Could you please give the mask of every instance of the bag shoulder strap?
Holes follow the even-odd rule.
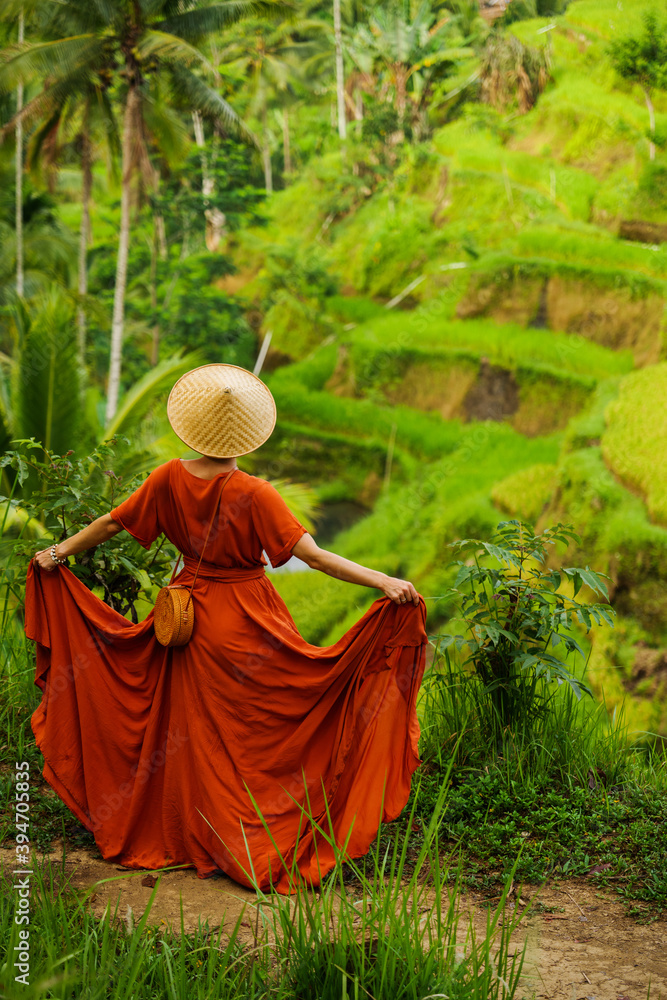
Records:
[[[221,503],[222,492],[236,470],[234,467],[227,475],[220,490],[217,503],[210,521],[206,537],[200,555],[197,567],[191,584],[189,590],[188,605],[192,597],[192,593],[200,568],[205,550],[209,539],[213,524],[216,518]],[[179,558],[175,564],[170,583],[173,582],[180,560],[182,554],[179,554]]]

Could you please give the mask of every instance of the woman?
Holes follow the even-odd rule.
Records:
[[[235,366],[218,364],[195,369],[176,382],[168,401],[168,417],[177,435],[202,457],[186,461],[177,458],[157,468],[131,497],[78,533],[36,554],[29,568],[26,595],[26,633],[37,642],[36,682],[44,694],[31,724],[45,761],[44,776],[69,808],[92,833],[104,857],[131,868],[194,866],[201,878],[222,870],[240,883],[291,892],[296,871],[314,885],[335,864],[335,843],[353,857],[366,852],[381,821],[396,818],[408,799],[411,775],[418,764],[415,700],[423,672],[426,644],[424,603],[411,583],[371,570],[319,548],[270,483],[238,470],[235,457],[254,451],[271,435],[277,417],[269,389],[255,376]],[[125,529],[147,549],[162,532],[184,553],[184,567],[175,582],[194,587],[195,624],[191,640],[182,647],[162,647],[155,638],[152,615],[135,626],[98,599],[63,564],[68,557],[109,539]],[[384,594],[337,643],[322,649],[302,639],[287,608],[265,574],[264,551],[276,567],[295,554],[310,566],[343,580],[380,589]]]

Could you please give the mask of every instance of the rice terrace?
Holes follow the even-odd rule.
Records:
[[[0,789],[0,997],[102,1000],[667,1000],[667,2],[651,0],[5,0],[0,11]]]

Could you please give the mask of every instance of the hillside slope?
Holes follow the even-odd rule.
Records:
[[[512,29],[525,43],[550,46],[554,78],[531,112],[508,119],[481,105],[468,105],[462,117],[438,130],[429,141],[410,149],[390,179],[360,187],[353,156],[329,155],[313,160],[292,186],[273,196],[268,227],[241,232],[234,244],[236,290],[262,316],[260,329],[273,332],[267,375],[279,407],[278,431],[252,462],[254,471],[312,482],[325,504],[321,541],[345,556],[413,580],[428,601],[431,631],[444,627],[448,614],[449,542],[460,536],[488,533],[502,517],[522,517],[541,526],[558,519],[575,524],[582,546],[566,554],[609,574],[619,627],[592,635],[592,683],[611,708],[629,694],[631,727],[667,733],[667,511],[663,454],[667,433],[665,359],[665,304],[667,297],[667,158],[649,161],[646,111],[641,93],[615,76],[607,57],[607,42],[619,29],[617,3],[576,0],[561,18],[517,23]],[[375,595],[308,572],[274,575],[300,626],[313,642],[333,642],[367,606]],[[624,3],[623,31],[637,23],[646,3]],[[667,125],[667,94],[655,93],[657,129]],[[273,273],[273,296],[265,294],[268,265]],[[283,260],[283,278],[275,280],[275,260]]]

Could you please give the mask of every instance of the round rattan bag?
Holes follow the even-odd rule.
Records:
[[[154,607],[154,627],[155,635],[159,643],[164,646],[179,646],[184,645],[191,639],[194,623],[194,605],[190,588],[178,585],[164,586],[159,592]]]

